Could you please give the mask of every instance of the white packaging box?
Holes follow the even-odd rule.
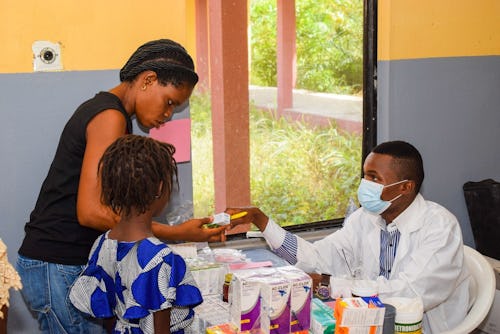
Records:
[[[185,334],[194,334],[205,333],[207,327],[208,327],[229,322],[229,304],[222,301],[219,295],[211,295],[205,296],[204,294],[203,299],[203,303],[199,305],[194,308],[195,314],[193,323],[189,327],[185,329]]]
[[[335,312],[341,312],[342,314],[340,322],[338,320],[336,326],[349,328],[349,334],[367,334],[372,333],[370,328],[375,328],[375,334],[381,334],[383,329],[383,325],[385,310],[382,306],[383,305],[377,297],[355,297],[351,298],[345,298],[337,300],[335,307]],[[376,306],[376,308],[368,307],[368,302]]]
[[[300,269],[294,266],[283,266],[276,269],[291,282],[291,292],[290,296],[291,312],[291,317],[290,332],[296,332],[310,329],[311,325],[312,282],[312,278],[306,273]]]
[[[493,334],[500,334],[500,261],[495,259],[491,258],[485,256],[492,266],[495,272],[496,282],[496,289],[493,304],[487,316],[478,328],[480,329],[482,333]]]
[[[190,267],[191,272],[203,296],[213,295],[217,295],[222,297],[224,280],[225,275],[228,271],[227,266],[223,264],[214,264],[204,267]]]
[[[237,326],[238,330],[242,332],[256,330],[261,328],[261,286],[259,280],[250,280],[249,278],[255,275],[255,272],[245,271],[236,271],[232,273],[232,278],[229,289],[229,300],[230,322]]]
[[[291,283],[286,278],[278,274],[273,275],[255,276],[248,279],[260,283],[260,290],[262,303],[261,308],[261,328],[263,333],[270,334],[290,334],[291,314],[290,296],[291,292]]]
[[[230,215],[224,212],[223,212],[221,213],[220,213],[213,215],[213,219],[212,224],[215,224],[220,226],[224,226],[230,224]]]
[[[318,298],[313,298],[311,304],[311,321],[310,334],[330,334],[335,332],[336,321],[334,317],[334,310]]]

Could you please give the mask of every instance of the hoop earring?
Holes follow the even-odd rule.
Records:
[[[145,91],[147,87],[147,86],[145,83],[141,88],[142,91]]]

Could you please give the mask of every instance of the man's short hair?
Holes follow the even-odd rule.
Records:
[[[406,179],[415,181],[416,186],[416,192],[419,193],[424,177],[423,161],[420,152],[412,145],[403,141],[389,141],[377,145],[372,151],[373,153],[389,155],[394,158],[394,168],[401,180]]]

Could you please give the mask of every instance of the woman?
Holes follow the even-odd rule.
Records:
[[[40,192],[36,205],[25,228],[26,235],[19,251],[17,268],[25,287],[22,292],[23,297],[30,308],[36,315],[42,331],[46,333],[97,333],[101,326],[86,318],[71,305],[68,297],[69,289],[84,267],[92,244],[99,234],[112,228],[120,218],[111,209],[100,203],[101,194],[97,174],[98,163],[106,148],[119,137],[132,132],[131,116],[134,116],[141,125],[147,128],[158,127],[170,119],[174,108],[188,100],[198,80],[191,57],[181,45],[168,39],[162,39],[149,42],[139,47],[120,71],[120,84],[106,92],[100,92],[80,106],[67,123],[62,133],[56,153]],[[154,235],[160,239],[199,241],[214,241],[223,240],[226,227],[207,229],[202,227],[211,219],[191,219],[178,226],[171,226],[153,223],[152,228]]]

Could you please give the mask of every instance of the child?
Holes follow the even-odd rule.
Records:
[[[101,201],[120,216],[120,220],[112,229],[98,237],[91,250],[86,268],[71,288],[70,299],[74,306],[83,312],[97,318],[108,318],[115,317],[116,321],[112,333],[183,333],[185,328],[193,321],[194,312],[193,308],[202,302],[202,296],[182,257],[176,254],[165,244],[154,236],[152,230],[152,217],[159,214],[168,201],[177,176],[177,167],[173,155],[175,149],[171,144],[163,143],[147,137],[135,135],[127,135],[117,139],[104,153],[100,161],[98,170],[102,192]]]

